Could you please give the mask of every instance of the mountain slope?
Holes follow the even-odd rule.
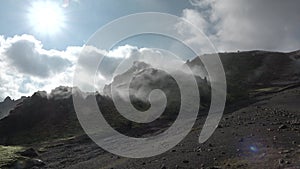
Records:
[[[60,87],[52,91],[48,96],[45,92],[37,92],[33,96],[26,98],[6,117],[0,121],[0,144],[22,144],[38,142],[55,138],[59,138],[78,135],[83,133],[74,110],[71,95],[71,88],[65,87]],[[220,56],[223,63],[226,75],[228,87],[228,105],[241,101],[247,101],[252,92],[263,88],[267,91],[273,90],[274,87],[278,87],[289,84],[299,84],[299,64],[300,52],[285,53],[254,51],[247,52],[231,53],[221,53]],[[141,136],[146,133],[154,132],[172,125],[172,121],[176,118],[179,106],[178,102],[180,94],[176,81],[165,72],[154,68],[149,64],[141,62],[136,62],[128,71],[115,77],[114,81],[121,90],[124,82],[128,80],[128,75],[133,74],[133,78],[130,85],[131,89],[131,102],[138,110],[146,110],[150,107],[147,97],[150,91],[157,88],[161,89],[166,93],[168,100],[168,105],[162,117],[152,123],[144,125],[131,122],[119,114],[114,105],[110,97],[110,89],[111,85],[106,86],[103,92],[109,96],[103,96],[96,94],[99,106],[105,117],[115,129],[128,135],[133,136]],[[196,77],[201,95],[201,103],[205,108],[209,108],[209,82],[204,78],[197,76]],[[185,63],[192,68],[201,70],[205,68],[198,58]],[[199,113],[201,116],[207,114],[205,113]],[[147,129],[142,132],[139,129]],[[209,55],[205,55],[202,57],[209,57]]]
[[[60,87],[56,89],[48,96],[46,92],[36,92],[30,97],[24,100],[20,105],[10,112],[10,115],[0,121],[0,143],[5,145],[6,144],[23,144],[37,142],[53,138],[60,138],[73,135],[79,132],[81,128],[79,124],[75,113],[73,107],[71,95],[71,88]],[[68,94],[68,97],[63,96],[64,94]]]
[[[257,51],[244,51],[246,52],[226,53],[220,53],[219,55],[223,65],[225,71],[227,82],[227,90],[228,96],[227,101],[232,102],[241,98],[247,99],[249,93],[254,89],[278,86],[290,84],[295,84],[300,83],[300,52],[298,51],[286,53],[279,52]],[[189,62],[187,64],[191,67],[201,65],[201,60],[197,57]],[[207,54],[200,57],[210,57],[210,54]]]
[[[8,116],[10,111],[12,110],[25,99],[27,98],[25,97],[23,97],[17,100],[11,100],[11,98],[10,97],[6,97],[3,102],[0,102],[0,120],[5,117]]]

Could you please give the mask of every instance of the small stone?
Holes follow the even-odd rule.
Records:
[[[34,149],[32,148],[30,148],[24,151],[19,153],[21,155],[27,157],[32,157],[30,158],[34,157],[37,157],[38,155]]]
[[[282,165],[285,161],[283,159],[279,159],[278,163],[280,164],[278,165]]]
[[[166,166],[162,165],[161,169],[166,169]]]
[[[183,163],[189,163],[189,161],[187,160],[183,160]]]
[[[38,159],[30,159],[24,158],[26,159],[21,159],[14,162],[11,167],[14,168],[24,168],[24,169],[37,167],[40,168],[40,167],[45,165],[45,164],[42,160]]]
[[[282,129],[286,129],[287,127],[287,126],[283,124],[284,125],[281,125],[277,128]]]
[[[45,164],[42,160],[38,159],[32,159],[33,166],[44,166]]]
[[[290,150],[284,150],[279,152],[281,154],[286,154],[290,152]]]

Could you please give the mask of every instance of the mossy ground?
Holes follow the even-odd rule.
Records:
[[[24,148],[20,146],[4,146],[0,145],[0,168],[2,168],[7,165],[19,158],[21,157],[17,154],[17,153],[23,150]]]

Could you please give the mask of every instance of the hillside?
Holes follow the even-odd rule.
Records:
[[[281,125],[289,126],[287,130],[290,138],[299,136],[297,124],[299,116],[297,104],[291,100],[284,101],[285,97],[298,99],[300,79],[300,52],[281,53],[277,52],[254,51],[232,53],[219,53],[224,67],[228,86],[228,94],[225,119],[212,140],[213,148],[205,144],[205,148],[194,153],[184,152],[198,148],[193,144],[187,144],[182,153],[193,156],[188,159],[197,159],[198,154],[209,149],[215,150],[219,152],[230,152],[229,155],[235,157],[230,159],[225,155],[216,155],[216,152],[210,153],[207,165],[213,165],[213,158],[217,157],[218,164],[234,161],[240,158],[241,153],[226,149],[217,141],[219,137],[223,137],[222,132],[226,132],[226,136],[229,140],[225,141],[229,148],[242,150],[234,145],[236,140],[230,140],[230,133],[234,132],[234,138],[238,137],[248,140],[248,135],[254,134],[249,127],[253,124],[261,125],[256,132],[264,137],[262,141],[267,141],[269,146],[274,146],[276,150],[295,147],[293,151],[298,148],[284,142],[269,144],[270,137],[280,137],[276,131],[279,126],[272,124],[268,118],[277,121]],[[87,159],[80,159],[77,163],[66,158],[68,165],[79,168],[83,162],[93,163],[102,156],[106,158],[108,154],[97,148],[85,135],[79,123],[73,106],[72,93],[72,88],[60,86],[48,93],[41,91],[35,93],[31,96],[14,101],[9,98],[0,103],[0,112],[6,112],[7,116],[0,120],[0,145],[13,146],[35,147],[46,150],[40,152],[40,158],[47,163],[45,168],[58,168],[63,167],[55,163],[56,155],[63,159],[78,146],[78,151],[82,151],[86,145],[96,148],[92,153],[86,152],[83,156]],[[174,79],[164,71],[156,68],[147,63],[141,62],[136,62],[127,71],[114,77],[113,83],[117,86],[116,90],[120,91],[118,97],[122,98],[122,93],[125,84],[129,81],[128,77],[133,77],[130,83],[130,100],[134,107],[140,110],[147,110],[150,106],[147,98],[152,89],[160,89],[164,91],[168,100],[166,108],[161,117],[148,124],[133,123],[119,114],[111,98],[111,84],[107,84],[102,94],[96,93],[89,93],[84,99],[88,100],[91,96],[95,95],[100,109],[108,122],[118,131],[126,135],[134,137],[141,137],[153,133],[157,134],[163,131],[171,125],[177,116],[180,105],[180,91]],[[210,95],[210,82],[208,77],[195,76],[201,96],[201,105],[195,130],[199,130],[209,107]],[[147,163],[147,168],[156,168],[161,166],[147,162],[127,160],[118,158],[118,163],[133,167]],[[194,71],[203,71],[205,68],[198,57],[185,63]],[[170,158],[172,153],[161,155],[170,160],[170,167],[178,163]],[[286,114],[296,118],[296,123],[281,117]],[[58,144],[62,147],[69,146],[67,154],[54,144]],[[100,166],[109,167],[110,158]],[[188,166],[196,166],[195,162],[189,162],[182,164]],[[276,108],[277,98],[284,108]],[[179,76],[185,76],[184,72],[178,71]],[[296,155],[290,162],[295,163]],[[253,111],[258,118],[253,119]],[[286,111],[286,113],[275,113],[279,111]],[[116,163],[116,168],[123,168]],[[270,127],[273,133],[267,132]],[[211,55],[204,55],[200,57],[208,57]],[[227,118],[234,119],[229,122]],[[81,142],[85,145],[80,147]],[[296,144],[300,141],[295,140]],[[278,129],[279,133],[283,131]],[[176,148],[181,150],[180,146]],[[178,150],[175,154],[181,152]]]

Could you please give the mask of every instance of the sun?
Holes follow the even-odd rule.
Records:
[[[65,16],[61,6],[58,4],[54,2],[50,1],[34,1],[36,2],[32,3],[29,9],[28,14],[28,18],[31,26],[36,32],[44,34],[50,34],[48,35],[54,34],[62,30],[62,29],[65,25]]]

